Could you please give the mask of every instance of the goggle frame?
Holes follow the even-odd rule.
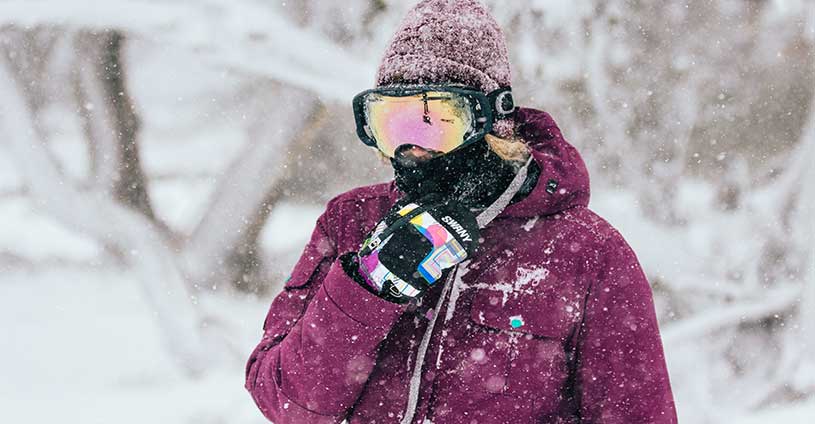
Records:
[[[473,115],[472,126],[462,143],[451,152],[475,142],[491,132],[495,121],[510,117],[515,113],[514,101],[510,87],[503,87],[486,94],[476,88],[462,85],[449,85],[400,84],[384,86],[366,90],[354,96],[352,103],[355,119],[357,136],[366,146],[378,148],[378,144],[368,123],[365,111],[367,96],[371,94],[377,94],[390,97],[404,97],[417,95],[427,92],[447,92],[463,96],[467,99],[472,106],[471,111]]]

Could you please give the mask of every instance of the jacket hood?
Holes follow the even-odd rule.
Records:
[[[589,175],[585,164],[577,149],[564,139],[558,126],[548,112],[530,108],[517,108],[515,115],[515,126],[516,134],[521,137],[530,148],[531,153],[541,172],[535,187],[524,199],[508,206],[498,217],[529,217],[551,215],[575,206],[588,206],[590,195],[590,184]]]

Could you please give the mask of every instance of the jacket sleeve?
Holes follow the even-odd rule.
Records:
[[[377,297],[360,286],[344,272],[329,233],[331,223],[328,217],[331,207],[329,203],[329,210],[319,218],[312,235],[283,290],[273,301],[265,321],[262,339],[251,355],[246,366],[246,387],[264,415],[276,424],[295,423],[336,423],[342,420],[360,395],[373,368],[378,347],[406,306],[392,303]]]
[[[677,423],[677,418],[656,317],[651,288],[632,249],[618,232],[614,232],[601,250],[602,269],[587,295],[584,319],[578,333],[576,356],[576,395],[579,400],[581,422],[612,424]]]

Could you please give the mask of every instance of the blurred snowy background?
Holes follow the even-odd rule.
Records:
[[[243,386],[243,363],[259,337],[267,306],[298,256],[326,200],[351,187],[386,180],[391,174],[354,136],[350,98],[371,85],[379,56],[412,1],[382,0],[202,1],[140,0],[0,0],[0,423],[264,423]],[[514,67],[514,91],[520,104],[548,110],[588,163],[592,178],[592,207],[621,230],[637,252],[654,288],[681,423],[815,423],[815,0],[579,1],[487,1],[505,30]]]

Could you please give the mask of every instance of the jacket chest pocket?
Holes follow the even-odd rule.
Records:
[[[472,322],[474,338],[482,340],[482,344],[490,347],[490,361],[503,377],[503,385],[498,387],[498,378],[487,388],[506,395],[522,398],[535,405],[536,409],[548,410],[556,408],[562,393],[562,387],[568,376],[568,363],[564,345],[581,316],[581,306],[577,299],[555,293],[539,293],[518,295],[487,289],[477,289],[473,295],[469,317]]]

